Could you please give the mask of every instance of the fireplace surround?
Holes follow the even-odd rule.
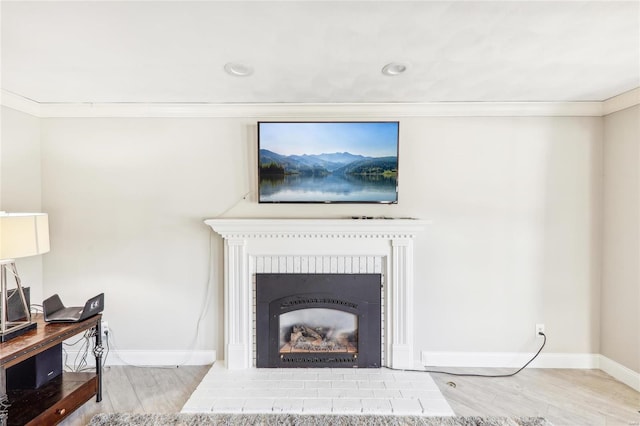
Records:
[[[414,278],[413,241],[417,233],[422,231],[427,222],[413,219],[209,219],[204,222],[224,239],[224,353],[227,369],[244,369],[256,367],[256,307],[255,278],[258,273],[380,274],[383,288],[381,306],[382,365],[397,368],[414,368],[413,331],[413,292]]]

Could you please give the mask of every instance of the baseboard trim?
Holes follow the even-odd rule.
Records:
[[[105,365],[110,366],[124,365],[139,366],[171,366],[194,365],[206,365],[213,364],[216,360],[216,350],[201,351],[170,350],[160,351],[146,350],[148,351],[125,350],[110,350],[107,354],[106,350],[103,354],[103,359],[106,354]],[[67,351],[66,365],[73,367],[74,360],[82,358],[83,354],[76,351]],[[94,357],[90,353],[87,360],[89,366],[95,365]]]
[[[640,373],[634,371],[610,359],[603,355],[600,355],[600,369],[617,380],[629,386],[640,393]]]
[[[505,368],[520,368],[533,357],[534,353],[483,352],[438,352],[422,351],[420,365],[425,368],[442,369],[449,367]],[[600,354],[570,353],[542,353],[527,367],[532,368],[550,368],[599,369],[621,382],[640,392],[640,374]]]
[[[438,368],[445,367],[514,368],[522,367],[533,357],[535,353],[489,352],[437,352],[421,351],[421,366]],[[599,368],[600,354],[550,353],[545,353],[538,356],[528,367],[533,368],[576,368],[580,369]]]

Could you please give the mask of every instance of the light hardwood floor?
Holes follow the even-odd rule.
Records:
[[[211,366],[185,366],[170,368],[121,366],[108,366],[103,369],[103,400],[98,404],[93,398],[59,424],[63,426],[75,426],[86,425],[95,414],[100,413],[122,412],[131,413],[175,413],[180,411],[185,403],[208,371]]]
[[[512,378],[500,378],[455,377],[442,374],[431,374],[456,414],[461,416],[544,416],[556,426],[623,426],[640,425],[640,393],[621,383],[599,370],[527,369]],[[104,369],[104,389],[102,402],[89,401],[63,422],[61,426],[73,426],[86,425],[94,414],[102,412],[170,413],[179,412],[210,366],[190,366],[175,368],[151,368],[112,366]],[[506,373],[503,369],[473,369],[473,371],[487,374]],[[466,372],[457,368],[456,372]]]
[[[556,426],[623,426],[640,425],[640,393],[616,380],[600,370],[564,369],[525,369],[514,377],[499,378],[458,377],[441,374],[431,374],[457,416],[534,416],[545,417]],[[500,369],[468,369],[474,373],[495,374],[503,374],[511,371]],[[457,369],[459,373],[465,370]]]

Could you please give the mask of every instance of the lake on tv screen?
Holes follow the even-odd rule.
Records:
[[[342,175],[312,176],[297,175],[290,175],[261,177],[259,190],[261,202],[396,202],[397,176]]]

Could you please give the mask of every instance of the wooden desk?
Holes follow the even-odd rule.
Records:
[[[37,322],[37,328],[6,342],[0,344],[0,401],[7,399],[9,406],[0,403],[0,425],[55,425],[95,395],[98,403],[102,398],[102,345],[101,314],[78,323],[51,324],[45,323],[41,314],[36,314],[33,320]],[[6,391],[6,369],[34,356],[72,337],[95,328],[95,344],[93,352],[96,360],[96,371],[82,373],[66,372],[37,389],[23,389]]]

